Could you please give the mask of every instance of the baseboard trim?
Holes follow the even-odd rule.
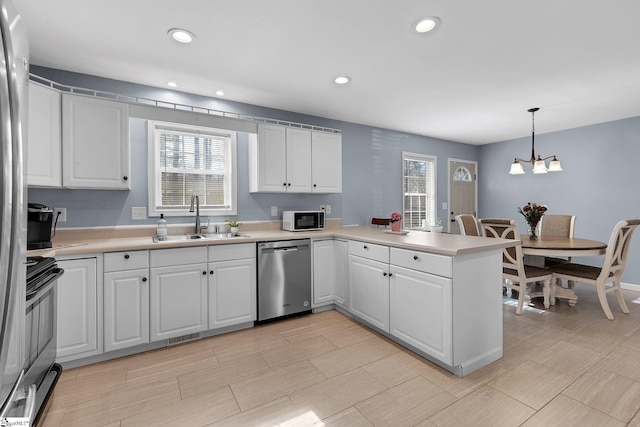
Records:
[[[621,288],[623,289],[635,291],[640,291],[640,285],[628,283],[621,282]]]

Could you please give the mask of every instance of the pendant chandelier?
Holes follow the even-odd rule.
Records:
[[[532,163],[533,167],[532,173],[536,174],[546,173],[549,171],[561,171],[563,170],[559,161],[555,155],[541,158],[539,154],[536,158],[534,145],[535,137],[535,129],[534,116],[535,112],[539,110],[539,108],[532,108],[527,111],[532,113],[532,126],[531,149],[531,158],[527,160],[519,158],[515,158],[509,173],[513,175],[525,174],[524,168],[520,162]],[[544,161],[551,158],[549,165],[548,169]]]

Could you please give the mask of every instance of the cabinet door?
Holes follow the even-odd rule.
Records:
[[[334,284],[335,303],[336,303],[346,308],[349,304],[348,295],[349,295],[348,288],[348,265],[349,261],[348,252],[348,242],[341,240],[334,240],[333,244],[334,256],[334,270],[335,268]]]
[[[29,86],[29,105],[27,151],[27,182],[28,186],[49,187],[61,187],[62,183],[61,108],[61,93],[57,90],[30,81]]]
[[[452,280],[450,279],[392,265],[390,283],[390,334],[447,364],[452,364]]]
[[[307,193],[311,192],[311,130],[292,128],[286,128],[286,147],[287,159],[286,163],[287,177],[287,192]]]
[[[243,259],[239,260],[215,262],[209,263],[209,330],[248,322],[256,321],[256,259]]]
[[[98,321],[97,262],[95,258],[58,261],[58,265],[64,269],[64,274],[57,282],[58,293],[57,302],[57,358],[89,353],[93,354],[100,351],[98,336]]]
[[[111,351],[129,347],[149,342],[149,302],[148,269],[104,273],[104,351]]]
[[[255,157],[251,163],[255,164],[254,169],[250,172],[257,174],[257,179],[251,181],[256,183],[250,190],[254,192],[285,192],[287,183],[286,168],[286,139],[285,128],[281,126],[258,124],[258,136],[256,150],[249,155]]]
[[[333,245],[333,240],[313,241],[313,306],[319,306],[334,303],[334,289],[335,269]]]
[[[365,321],[385,332],[389,333],[389,287],[388,264],[356,256],[349,255],[350,312]]]
[[[342,138],[340,134],[334,134],[318,132],[312,132],[312,152],[311,156],[312,162],[311,168],[312,174],[312,191],[319,193],[342,193]]]
[[[207,326],[207,272],[205,263],[197,264],[155,268],[151,268],[150,305],[150,341],[156,341],[195,333],[205,330]]]
[[[63,114],[62,126],[63,142],[63,186],[70,188],[113,189],[130,190],[130,157],[128,104],[124,103],[82,96],[62,94]]]

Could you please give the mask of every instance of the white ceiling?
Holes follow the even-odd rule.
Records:
[[[530,107],[541,107],[535,118],[537,134],[640,115],[640,0],[544,0],[539,2],[518,0],[197,0],[14,0],[27,22],[31,40],[31,63],[38,65],[166,88],[167,81],[177,81],[180,91],[216,97],[215,90],[223,89],[226,99],[473,144],[481,144],[530,135],[531,122]],[[424,16],[439,16],[442,25],[434,32],[420,35],[412,31],[412,23]],[[177,26],[194,32],[198,41],[186,47],[168,38],[167,31]],[[352,77],[352,84],[335,86],[332,78],[343,73]]]

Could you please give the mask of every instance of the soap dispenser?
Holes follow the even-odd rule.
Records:
[[[160,238],[166,238],[167,234],[167,222],[164,218],[164,214],[161,214],[159,219],[157,223],[157,236]]]

